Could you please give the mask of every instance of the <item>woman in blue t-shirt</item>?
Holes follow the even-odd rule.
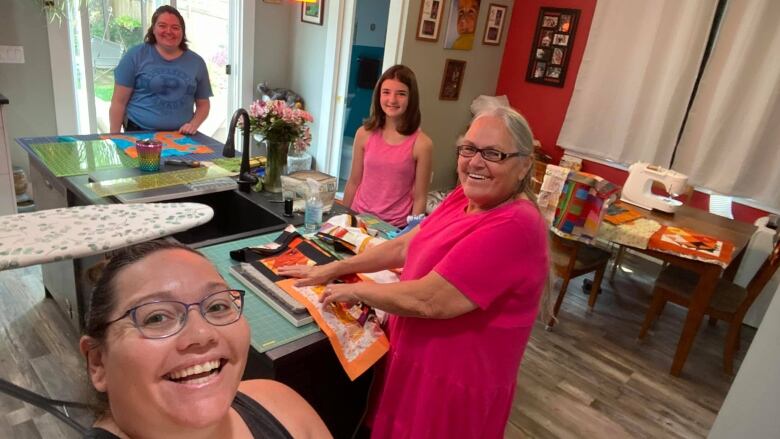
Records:
[[[130,49],[122,58],[114,73],[115,83],[109,114],[111,132],[119,132],[122,125],[126,131],[156,130],[178,131],[184,134],[194,134],[207,117],[210,109],[209,98],[213,95],[205,62],[200,56],[188,49],[184,19],[177,9],[167,5],[157,8],[152,17],[152,23],[146,34],[144,43]]]

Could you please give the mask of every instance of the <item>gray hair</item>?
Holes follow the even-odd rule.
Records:
[[[522,156],[533,158],[534,147],[533,142],[534,137],[531,129],[526,119],[517,111],[509,106],[501,105],[489,105],[480,110],[472,119],[472,123],[482,117],[490,116],[495,117],[502,121],[508,132],[512,140],[513,146]],[[530,183],[533,171],[533,165],[532,165],[519,185],[517,193],[523,193],[530,200],[536,204],[537,198],[536,194],[534,194]]]
[[[533,141],[534,137],[531,129],[526,119],[521,114],[511,107],[503,105],[490,105],[476,113],[471,123],[482,117],[493,116],[502,121],[512,139],[514,148],[524,156],[533,159],[534,147]],[[551,285],[552,273],[550,272],[544,283],[544,287],[539,306],[538,318],[549,327],[549,322],[558,319],[554,316],[553,309],[554,303],[552,294],[553,290]],[[518,188],[518,194],[523,194],[538,207],[537,196],[533,191],[530,183],[534,168],[532,163]],[[548,246],[548,254],[551,253]]]
[[[484,116],[493,116],[499,118],[507,129],[513,141],[513,145],[523,156],[532,156],[534,149],[533,141],[534,137],[532,131],[526,119],[518,112],[514,109],[507,106],[494,105],[483,109],[474,116],[472,122]]]

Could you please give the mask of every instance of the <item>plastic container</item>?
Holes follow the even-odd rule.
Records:
[[[307,184],[309,187],[309,192],[306,199],[305,206],[304,228],[307,234],[316,233],[320,228],[322,224],[323,208],[323,203],[320,197],[320,186],[318,182],[312,179],[307,179]]]

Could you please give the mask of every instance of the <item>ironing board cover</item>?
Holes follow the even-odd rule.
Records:
[[[0,270],[10,269],[43,263],[77,258],[105,252],[133,244],[162,237],[198,226],[207,222],[213,217],[212,207],[195,203],[140,203],[79,206],[12,215],[0,216]]]

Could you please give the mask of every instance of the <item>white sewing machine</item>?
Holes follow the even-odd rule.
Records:
[[[649,210],[655,209],[670,213],[674,213],[683,203],[672,198],[686,191],[687,176],[678,172],[642,162],[636,162],[629,167],[629,175],[622,190],[621,200]],[[653,194],[651,188],[654,181],[662,183],[669,194],[669,197]]]

